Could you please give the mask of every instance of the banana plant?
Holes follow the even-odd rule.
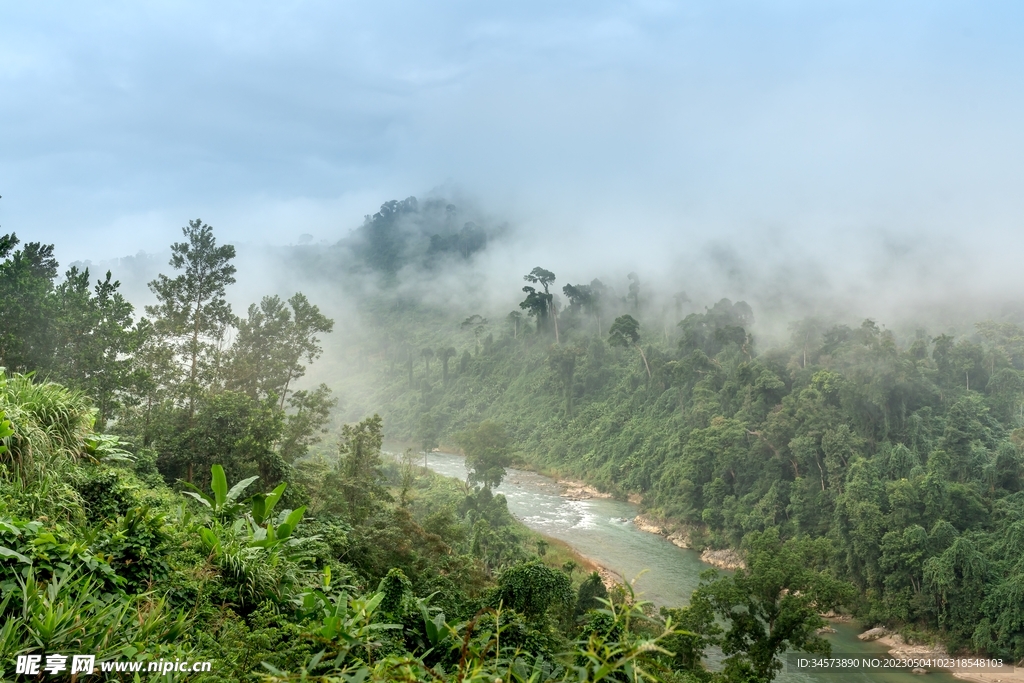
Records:
[[[431,615],[428,602],[436,593],[426,598],[417,599],[417,605],[421,615],[424,627],[425,634],[431,650],[435,648],[450,635],[455,633],[455,629],[446,622],[444,611],[437,610],[435,614]]]
[[[290,512],[276,528],[273,523],[268,521],[265,527],[256,527],[253,531],[253,539],[249,544],[254,547],[272,548],[287,541],[301,520],[307,507],[303,506]]]
[[[221,465],[216,464],[211,467],[211,488],[214,496],[209,495],[190,483],[182,482],[184,486],[192,490],[181,492],[195,499],[208,508],[216,515],[231,516],[236,514],[243,509],[243,505],[237,501],[244,490],[260,477],[256,476],[250,477],[238,482],[228,490],[226,475]]]
[[[85,455],[95,462],[133,462],[135,457],[120,446],[131,445],[114,435],[102,434],[93,434],[84,438],[84,449]]]
[[[261,526],[270,518],[273,510],[286,488],[287,483],[282,483],[270,493],[266,494],[260,493],[254,494],[250,500],[251,508],[251,516],[256,525]]]

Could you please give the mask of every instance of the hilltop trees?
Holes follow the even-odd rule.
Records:
[[[153,319],[155,332],[174,352],[182,366],[182,372],[175,382],[178,396],[192,414],[205,387],[214,383],[220,368],[220,346],[228,328],[236,322],[225,296],[226,287],[234,282],[235,267],[230,261],[236,256],[233,245],[217,245],[212,228],[196,218],[181,230],[187,241],[172,243],[170,264],[175,270],[184,271],[172,278],[162,274],[149,285],[159,304],[146,307],[146,311]]]
[[[365,216],[364,222],[343,244],[358,260],[347,265],[357,271],[369,270],[381,274],[385,284],[395,284],[399,271],[406,267],[417,266],[432,269],[449,260],[470,260],[473,255],[486,248],[490,239],[500,231],[465,220],[460,227],[456,220],[461,211],[442,199],[430,199],[423,201],[411,196],[403,200],[391,200],[383,203],[377,213]]]

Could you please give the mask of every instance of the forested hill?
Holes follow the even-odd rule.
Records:
[[[526,464],[582,477],[617,494],[640,494],[646,513],[680,524],[693,547],[764,548],[765,538],[806,550],[861,590],[856,612],[866,621],[939,634],[953,647],[1024,658],[1024,330],[1013,320],[979,321],[969,333],[953,337],[939,329],[901,338],[876,322],[823,323],[814,317],[791,322],[788,343],[760,345],[756,309],[742,302],[693,303],[681,292],[657,292],[632,272],[626,279],[563,283],[552,270],[537,266],[506,282],[488,281],[509,294],[456,301],[432,291],[430,272],[461,278],[473,289],[475,254],[497,251],[499,228],[475,228],[443,204],[389,202],[350,237],[347,248],[294,248],[283,261],[296,282],[322,285],[283,297],[268,291],[240,317],[226,301],[237,271],[234,248],[216,243],[211,226],[191,220],[173,249],[169,271],[150,283],[158,302],[139,317],[110,274],[104,280],[72,267],[61,281],[52,246],[0,238],[0,365],[10,372],[37,374],[86,392],[92,405],[82,428],[116,431],[132,443],[135,475],[172,484],[182,479],[207,490],[214,465],[224,465],[232,479],[257,476],[266,487],[289,483],[282,505],[313,508],[332,475],[355,491],[373,490],[379,514],[404,515],[389,504],[378,466],[347,471],[353,433],[330,428],[335,395],[349,415],[370,416],[376,434],[423,445],[472,443],[474,434],[509,434],[508,443],[481,450],[503,454],[505,445]],[[466,541],[474,562],[485,561],[488,545],[455,537],[478,522],[462,507],[448,549]],[[346,524],[372,523],[356,495],[333,503]],[[29,487],[7,468],[11,496],[28,497]],[[364,570],[367,582],[380,580],[388,569],[384,561]],[[11,513],[27,522],[39,514],[31,501]],[[514,301],[503,310],[487,310],[479,300]],[[190,303],[189,287],[206,293],[199,308]],[[492,481],[488,463],[481,461],[481,482]],[[6,411],[24,410],[16,395]]]
[[[455,321],[402,292],[400,278],[384,277],[355,297],[373,347],[360,350],[364,367],[394,379],[378,385],[379,400],[387,400],[394,429],[377,415],[332,429],[329,420],[336,400],[320,371],[323,339],[334,333],[335,321],[301,291],[284,298],[271,290],[236,316],[228,299],[238,272],[234,245],[219,244],[210,225],[189,220],[166,265],[148,285],[157,302],[138,314],[110,272],[101,278],[72,266],[61,280],[53,246],[0,235],[0,650],[0,677],[155,670],[191,681],[434,681],[452,683],[637,680],[671,683],[771,683],[788,648],[827,654],[820,611],[848,605],[854,590],[828,567],[828,543],[767,533],[747,538],[749,570],[703,579],[686,607],[654,609],[622,585],[607,591],[599,572],[580,573],[582,558],[520,527],[495,489],[503,479],[512,447],[540,453],[531,436],[555,424],[550,416],[523,414],[519,423],[503,418],[529,390],[507,391],[511,402],[458,403],[506,372],[511,381],[542,381],[534,390],[538,404],[562,405],[533,370],[521,374],[518,362],[546,364],[549,352],[566,388],[564,409],[573,414],[575,358],[584,366],[599,352],[576,352],[572,338],[584,339],[586,310],[602,325],[597,286],[578,289],[579,329],[553,306],[552,273],[539,268],[529,273],[526,306],[541,324],[537,329],[513,315],[510,341],[488,333],[488,320],[477,314]],[[410,448],[399,462],[381,453],[385,430],[435,429],[435,409],[451,399],[451,415],[439,427],[456,430],[470,469],[469,484],[430,475]],[[454,347],[420,349],[411,347],[412,329],[430,329],[447,339],[449,327],[473,340],[473,348],[452,365]],[[610,326],[611,340],[658,366],[659,359],[641,346],[636,320],[619,317]],[[596,393],[631,375],[630,354],[612,355]],[[703,665],[704,651],[727,641],[739,643],[713,673]],[[396,368],[401,354],[425,361],[423,372]],[[519,442],[497,421],[469,424],[488,411],[508,422]],[[351,405],[368,398],[337,385]]]
[[[472,208],[457,206],[442,198],[431,198],[421,201],[411,196],[405,199],[385,202],[375,214],[365,216],[362,224],[340,240],[330,245],[301,244],[278,249],[275,255],[280,258],[281,268],[291,276],[307,283],[322,284],[328,281],[342,287],[347,296],[380,287],[395,288],[403,275],[412,280],[450,268],[464,266],[492,242],[509,233],[507,224],[491,225]]]
[[[1009,322],[979,321],[971,334],[956,338],[934,331],[903,340],[870,319],[858,325],[826,324],[812,318],[792,322],[790,343],[761,350],[752,331],[754,311],[745,304],[724,299],[702,311],[666,321],[666,308],[647,305],[635,275],[623,295],[616,296],[600,282],[563,286],[564,305],[558,305],[554,273],[536,268],[527,277],[520,308],[504,316],[486,314],[460,319],[412,305],[397,309],[378,306],[371,313],[385,340],[372,358],[381,379],[373,403],[384,415],[391,437],[411,440],[427,448],[446,443],[471,424],[490,419],[507,427],[519,458],[533,466],[580,477],[618,494],[640,493],[647,512],[684,525],[694,546],[739,547],[750,532],[776,529],[784,537],[823,537],[832,543],[834,568],[862,589],[861,613],[867,620],[941,631],[951,645],[1024,657],[1024,372],[1024,329]],[[508,282],[512,292],[524,283]]]

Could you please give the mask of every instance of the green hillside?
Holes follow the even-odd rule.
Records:
[[[979,320],[971,334],[958,337],[922,330],[901,339],[872,319],[851,326],[812,319],[792,321],[789,344],[760,349],[751,307],[725,299],[665,326],[665,308],[647,305],[638,278],[632,277],[626,295],[616,297],[600,283],[564,286],[561,297],[528,284],[517,311],[482,311],[475,320],[411,302],[387,308],[385,295],[363,309],[388,338],[403,340],[368,358],[380,381],[371,401],[385,418],[390,436],[428,447],[457,444],[459,431],[487,419],[507,428],[517,459],[533,468],[581,478],[619,495],[642,494],[643,510],[686,533],[695,547],[741,547],[750,534],[772,532],[783,538],[825,539],[831,544],[831,568],[861,589],[856,612],[867,621],[938,635],[954,650],[964,648],[1017,659],[1024,657],[1024,545],[1024,429],[1024,329],[1010,321]],[[508,282],[510,292],[524,283]]]

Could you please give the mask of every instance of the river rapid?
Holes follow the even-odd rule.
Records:
[[[509,469],[502,485],[494,491],[506,497],[510,512],[526,526],[544,535],[564,541],[586,557],[614,572],[627,581],[635,580],[634,587],[641,598],[665,606],[685,605],[699,581],[699,574],[710,566],[701,561],[698,552],[679,548],[659,535],[641,531],[631,522],[638,512],[636,506],[628,502],[609,499],[570,500],[562,496],[562,487],[549,477],[526,471]],[[786,667],[775,680],[787,683],[899,683],[920,682],[922,677],[905,672],[884,671],[829,673],[797,672]],[[888,651],[882,644],[860,642],[856,637],[861,629],[850,623],[833,623],[837,633],[829,635],[834,656],[882,657]],[[464,457],[452,454],[432,453],[427,456],[427,466],[437,473],[462,480],[466,479]],[[957,680],[950,674],[932,672],[924,678],[932,683],[952,683]]]

